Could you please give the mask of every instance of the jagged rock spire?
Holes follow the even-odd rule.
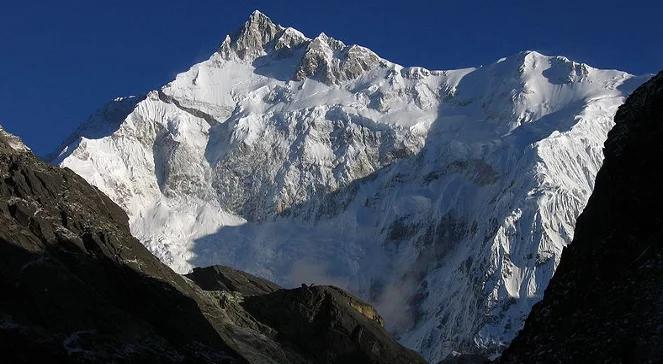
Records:
[[[380,58],[374,53],[366,48],[354,45],[350,46],[323,33],[311,40],[295,29],[276,24],[268,17],[256,9],[241,28],[236,32],[226,37],[220,48],[219,52],[224,59],[237,59],[250,62],[259,57],[276,52],[281,56],[287,51],[301,47],[307,47],[292,78],[297,81],[301,81],[307,78],[314,79],[327,84],[337,84],[343,81],[356,78],[364,72],[374,68],[381,64]]]
[[[289,45],[300,43],[306,39],[297,31],[298,38],[302,38],[298,42],[292,40],[293,32],[271,21],[269,17],[257,10],[255,10],[244,24],[238,31],[231,35],[226,37],[221,47],[220,52],[224,58],[230,58],[235,55],[242,60],[252,60],[268,53],[275,48],[275,44],[277,40],[284,37],[289,38],[283,41]]]
[[[380,58],[373,52],[363,47],[355,45],[347,46],[342,42],[326,35],[322,33],[310,42],[297,70],[293,78],[298,81],[308,78],[314,79],[329,84],[337,84],[342,81],[354,79],[366,71],[373,69],[381,64]]]

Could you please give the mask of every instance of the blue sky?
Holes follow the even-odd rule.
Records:
[[[20,136],[39,154],[50,152],[91,113],[105,102],[117,96],[138,95],[162,85],[193,64],[208,58],[226,34],[238,28],[253,10],[260,9],[279,24],[295,27],[311,37],[324,32],[347,43],[356,43],[369,47],[385,58],[404,65],[448,69],[481,65],[522,50],[533,49],[549,55],[564,55],[597,67],[619,69],[637,74],[653,73],[663,69],[662,22],[663,1],[646,0],[606,1],[507,1],[490,0],[478,1],[422,1],[311,1],[259,0],[213,1],[198,0],[182,1],[65,1],[11,1],[0,6],[0,122],[10,131]]]

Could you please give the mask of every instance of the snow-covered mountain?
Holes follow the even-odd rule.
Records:
[[[132,232],[156,255],[180,273],[211,264],[228,264],[290,286],[303,282],[339,284],[376,304],[400,340],[435,363],[453,351],[496,353],[514,337],[534,303],[539,300],[558,263],[562,248],[571,241],[575,220],[584,207],[602,160],[602,147],[615,112],[626,96],[647,78],[612,70],[601,70],[561,57],[549,57],[529,50],[481,67],[443,71],[397,65],[358,45],[347,45],[322,33],[311,40],[295,29],[281,27],[256,11],[238,32],[227,37],[209,60],[195,65],[165,86],[142,97],[116,99],[95,113],[64,146],[53,162],[75,171],[107,194],[129,213]]]

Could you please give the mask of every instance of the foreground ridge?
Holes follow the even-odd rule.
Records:
[[[319,287],[295,290],[285,290],[272,283],[226,267],[212,267],[194,272],[189,279],[175,273],[150,253],[129,232],[127,215],[103,193],[69,170],[46,165],[35,157],[18,139],[0,129],[0,288],[3,294],[0,300],[0,358],[7,363],[254,363],[425,363],[418,355],[395,342],[382,327],[382,320],[371,306],[334,287]],[[292,328],[315,330],[315,338],[293,334]],[[291,306],[307,308],[301,312],[286,311]],[[288,322],[273,322],[274,317],[288,317]],[[215,286],[213,282],[227,282]]]

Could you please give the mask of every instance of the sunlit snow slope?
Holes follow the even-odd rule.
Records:
[[[256,11],[238,32],[227,37],[211,58],[178,75],[174,81],[140,98],[118,98],[93,115],[65,145],[54,162],[74,170],[110,196],[130,214],[132,232],[161,259],[180,272],[212,264],[228,264],[285,284],[332,283],[349,289],[375,303],[401,341],[435,363],[453,351],[496,353],[516,335],[532,305],[541,299],[565,245],[571,241],[575,220],[586,203],[602,160],[602,146],[616,110],[628,93],[645,80],[617,71],[596,69],[561,57],[549,57],[528,50],[483,67],[436,72],[417,67],[405,68],[383,59],[365,47],[347,45],[324,34],[310,39],[294,29],[278,26]]]

